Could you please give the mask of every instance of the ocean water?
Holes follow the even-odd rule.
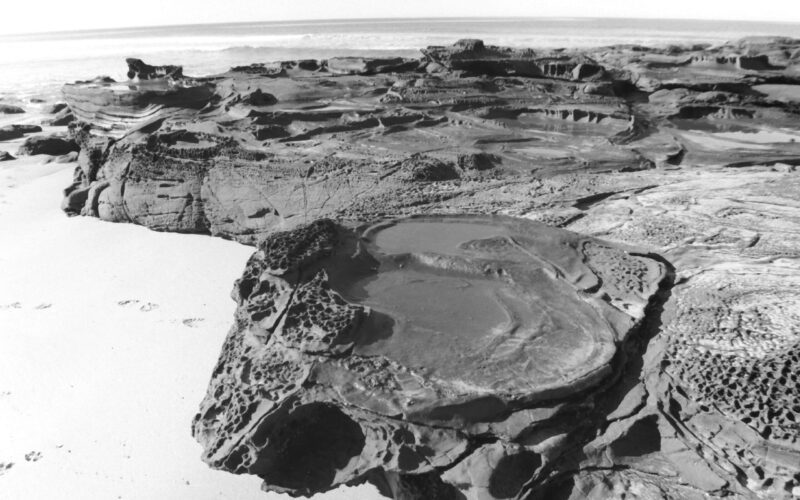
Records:
[[[486,43],[519,47],[582,47],[632,43],[652,46],[676,43],[697,42],[719,43],[750,35],[767,35],[800,37],[800,24],[753,22],[569,18],[475,19],[445,19],[348,20],[244,23],[135,28],[0,36],[0,98],[23,101],[32,97],[55,97],[62,83],[104,75],[124,81],[127,68],[123,58],[138,57],[152,64],[181,64],[188,75],[200,76],[222,72],[234,65],[302,58],[324,58],[336,55],[379,55],[394,54],[411,57],[419,55],[418,49],[430,45],[447,45],[460,38],[482,38]]]

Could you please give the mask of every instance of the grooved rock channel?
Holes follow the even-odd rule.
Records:
[[[647,306],[668,274],[660,261],[605,242],[527,220],[496,216],[404,218],[350,229],[325,219],[286,232],[274,233],[258,246],[232,293],[237,302],[236,323],[229,335],[194,426],[194,435],[205,447],[204,459],[214,468],[262,476],[265,489],[307,494],[369,479],[392,497],[431,498],[431,486],[416,485],[420,493],[403,492],[422,475],[439,490],[482,498],[510,498],[526,492],[526,483],[548,475],[560,456],[575,447],[571,434],[595,431],[596,419],[584,419],[552,436],[534,436],[568,420],[565,416],[592,402],[618,378],[625,362],[624,345],[645,319]]]
[[[69,131],[80,148],[79,166],[62,202],[66,213],[142,225],[156,230],[207,234],[236,240],[257,248],[233,291],[237,314],[192,429],[211,467],[261,476],[267,489],[301,496],[367,480],[386,496],[399,499],[617,499],[800,499],[800,328],[800,39],[752,37],[716,46],[625,46],[554,50],[496,47],[474,39],[422,50],[420,58],[356,57],[258,63],[195,79],[176,65],[153,66],[132,58],[126,83],[102,78],[65,85],[63,94],[75,119]]]

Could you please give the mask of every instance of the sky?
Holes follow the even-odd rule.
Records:
[[[107,0],[9,0],[0,7],[0,35],[4,34],[186,24],[327,19],[415,17],[600,17],[699,19],[800,22],[800,0],[468,0],[159,0],[135,0],[130,2]]]

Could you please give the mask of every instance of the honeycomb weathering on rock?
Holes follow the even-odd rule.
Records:
[[[620,351],[644,319],[645,310],[668,271],[659,261],[566,231],[519,219],[476,217],[413,218],[352,229],[324,220],[268,237],[253,255],[233,294],[238,300],[237,321],[228,337],[193,429],[209,465],[233,472],[260,475],[266,488],[303,494],[326,490],[342,484],[368,480],[387,491],[433,488],[454,492],[467,487],[441,471],[473,462],[486,474],[491,498],[506,498],[520,493],[528,482],[545,473],[546,453],[522,439],[544,425],[530,417],[538,407],[557,401],[581,405],[571,397],[579,393],[602,393],[621,372]],[[608,272],[623,275],[630,290],[608,281]],[[442,235],[438,242],[428,239],[430,231]],[[437,479],[417,484],[424,474]],[[264,303],[271,320],[264,326]]]
[[[271,489],[306,495],[338,484],[368,480],[387,496],[406,499],[461,498],[790,498],[800,497],[800,447],[797,442],[797,286],[800,273],[800,129],[800,39],[754,37],[718,45],[632,46],[548,50],[495,47],[469,38],[448,47],[428,47],[418,59],[357,57],[251,64],[206,79],[182,76],[172,67],[140,66],[151,79],[119,83],[105,79],[66,85],[63,93],[76,118],[71,133],[81,148],[73,184],[65,190],[64,211],[166,231],[205,233],[259,246],[233,290],[237,312],[194,429],[213,467],[265,476]],[[319,456],[306,454],[311,441],[320,442]],[[297,463],[314,464],[303,481]],[[534,220],[586,236],[524,222]],[[308,436],[292,437],[296,427],[308,427]]]
[[[761,268],[743,267],[709,270],[676,289],[666,328],[670,338],[667,354],[667,374],[683,382],[683,386],[698,403],[715,406],[728,415],[755,428],[763,438],[796,446],[800,437],[800,312],[800,282],[797,276],[778,268],[766,274]]]

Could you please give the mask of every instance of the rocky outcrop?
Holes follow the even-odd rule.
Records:
[[[645,309],[667,273],[661,262],[591,239],[524,220],[485,217],[413,218],[353,231],[326,220],[270,236],[260,244],[232,293],[238,304],[236,324],[228,337],[193,429],[205,449],[204,459],[214,468],[261,476],[265,489],[305,495],[366,479],[397,498],[439,498],[433,491],[466,493],[476,498],[506,498],[526,494],[526,483],[548,475],[553,458],[577,445],[566,440],[538,444],[526,437],[552,427],[553,408],[577,408],[604,391],[622,370],[620,352],[645,316]],[[416,493],[399,493],[422,478]]]
[[[64,94],[79,121],[69,129],[81,148],[73,184],[65,190],[64,211],[168,231],[204,233],[237,240],[257,247],[234,291],[237,313],[193,428],[208,463],[223,470],[260,475],[269,489],[304,495],[366,480],[393,498],[792,498],[800,492],[795,331],[800,234],[798,97],[800,40],[752,39],[717,46],[615,47],[575,50],[527,50],[487,46],[476,39],[424,50],[421,59],[369,58],[289,61],[242,66],[210,78],[169,77],[121,84],[102,80],[65,86]]]
[[[32,125],[23,125],[15,124],[6,126],[0,127],[0,141],[12,140],[24,137],[27,134],[42,132],[42,128],[40,126]]]
[[[167,78],[174,79],[179,79],[183,78],[182,67],[174,65],[153,66],[145,63],[140,59],[133,58],[129,58],[125,60],[128,65],[128,70],[127,75],[130,80],[151,80]]]
[[[71,110],[67,107],[56,113],[52,118],[44,120],[42,123],[51,126],[66,126],[75,121],[75,117]]]
[[[336,74],[346,74],[369,75],[380,73],[403,72],[416,69],[419,65],[419,61],[411,59],[397,58],[387,58],[383,59],[377,58],[349,57],[340,57],[328,59],[325,64],[325,68],[330,72]]]
[[[0,103],[0,114],[19,114],[26,113],[24,109],[18,106]]]
[[[11,154],[5,151],[0,151],[0,161],[8,161],[13,160],[16,158],[15,157],[11,155]]]
[[[35,136],[27,139],[25,141],[18,151],[18,155],[35,155],[42,154],[58,156],[66,154],[75,151],[79,151],[79,146],[75,141],[57,136]]]
[[[66,109],[68,109],[68,105],[63,102],[58,102],[44,107],[42,111],[47,114],[53,115],[58,114],[62,112]]]
[[[482,40],[470,39],[460,40],[450,47],[432,46],[422,51],[428,61],[445,69],[497,76],[507,76],[546,77],[579,80],[602,77],[603,68],[587,57],[573,56],[555,56],[551,55],[536,57],[536,53],[530,49],[520,50],[494,46],[485,46]]]
[[[198,111],[208,104],[214,96],[213,85],[209,83],[195,84],[188,82],[177,82],[162,80],[150,81],[146,79],[142,82],[123,84],[111,81],[66,85],[63,90],[64,95],[74,116],[78,121],[91,123],[95,128],[111,136],[121,136],[132,130],[150,125],[157,128],[164,119],[171,118],[187,118],[196,115]]]

